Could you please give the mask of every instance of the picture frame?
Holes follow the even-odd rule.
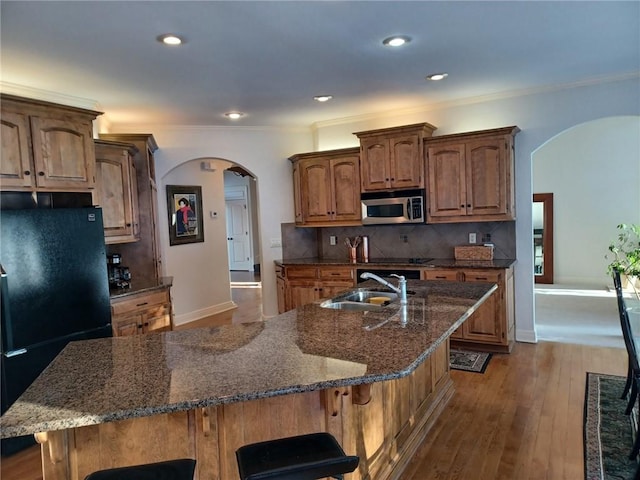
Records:
[[[201,242],[204,242],[203,220],[202,197],[202,191],[201,186],[167,185],[166,187],[170,246]]]

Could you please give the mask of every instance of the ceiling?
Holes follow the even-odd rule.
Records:
[[[95,102],[113,124],[219,125],[297,127],[355,117],[413,110],[437,105],[475,101],[483,97],[521,94],[563,86],[628,78],[640,72],[640,1],[499,1],[193,1],[4,1],[0,2],[1,25],[0,36],[1,84],[3,91],[10,92],[18,86],[38,96],[48,92]],[[165,47],[155,39],[168,31],[186,37],[186,43],[178,47]],[[412,41],[398,49],[382,46],[382,39],[394,34],[410,35]],[[441,82],[425,81],[427,74],[446,71],[450,76]],[[232,122],[223,114],[233,109],[247,113],[243,118]],[[318,103],[312,97],[321,93],[335,96],[330,102]]]

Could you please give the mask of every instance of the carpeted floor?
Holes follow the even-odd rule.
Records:
[[[624,387],[625,380],[623,377],[587,372],[585,401],[584,440],[585,470],[585,480],[614,480],[633,479],[638,463],[628,458],[633,444],[632,428],[630,418],[624,414],[626,400],[619,399]]]
[[[479,352],[464,350],[450,349],[450,367],[456,370],[460,370],[478,373],[484,373],[487,367],[492,354],[491,353]]]

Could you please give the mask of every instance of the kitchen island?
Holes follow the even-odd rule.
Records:
[[[397,479],[455,390],[449,375],[449,336],[497,289],[495,284],[475,283],[408,281],[409,299],[405,307],[397,300],[375,311],[352,311],[321,308],[318,301],[261,322],[71,343],[0,420],[1,437],[36,434],[42,445],[44,480],[77,479],[99,469],[184,457],[197,459],[197,479],[236,480],[235,450],[242,445],[263,440],[324,430],[333,434],[347,453],[360,456],[360,465],[350,479]],[[373,281],[364,285],[379,290]]]

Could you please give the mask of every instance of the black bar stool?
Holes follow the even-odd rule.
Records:
[[[177,459],[168,461],[102,470],[89,474],[84,480],[193,480],[196,462],[194,459]]]
[[[344,479],[343,474],[352,472],[358,467],[359,457],[355,456],[347,456],[334,437],[328,433],[321,432],[312,434],[289,437],[246,445],[235,451],[241,480],[311,480],[329,477],[337,479]]]

